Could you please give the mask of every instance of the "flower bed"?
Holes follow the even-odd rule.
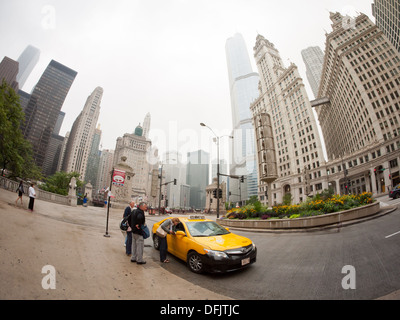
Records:
[[[251,219],[265,220],[274,219],[292,219],[316,216],[343,211],[364,206],[373,203],[372,193],[368,192],[363,192],[365,193],[354,195],[345,195],[341,196],[337,195],[332,195],[324,196],[318,195],[313,197],[298,205],[282,205],[276,206],[271,209],[262,206],[259,202],[239,208],[235,208],[227,211],[225,218],[230,219],[240,219],[238,220]]]
[[[264,219],[266,220],[258,219],[217,219],[217,223],[225,227],[233,228],[246,229],[278,230],[283,230],[308,229],[324,227],[348,222],[372,216],[380,212],[380,202],[374,202],[374,203],[343,211],[312,216],[282,219]]]

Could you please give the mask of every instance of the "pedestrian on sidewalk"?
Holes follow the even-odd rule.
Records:
[[[18,200],[20,200],[21,204],[22,207],[23,205],[23,199],[22,197],[24,192],[23,189],[23,181],[21,180],[17,189],[16,192],[18,192],[18,196],[15,202],[15,203],[17,207]]]
[[[126,255],[130,256],[132,252],[132,229],[129,224],[129,221],[128,224],[129,226],[126,232],[125,243],[126,251]],[[133,214],[134,210],[136,210],[135,203],[134,201],[131,201],[124,211],[123,218],[125,218],[132,214]]]
[[[144,202],[140,202],[137,208],[131,216],[130,223],[129,223],[132,229],[132,251],[131,262],[135,262],[138,264],[144,264],[147,262],[143,260],[144,241],[144,238],[143,238],[141,226],[145,224],[145,212],[147,209],[147,204]]]
[[[87,207],[87,202],[88,200],[87,195],[86,193],[83,199],[83,207]]]
[[[36,197],[36,193],[34,187],[34,183],[31,183],[31,186],[29,188],[29,199],[30,197],[29,205],[28,207],[31,212],[33,212],[34,202],[34,201]]]
[[[161,224],[161,228],[168,234],[176,235],[173,227],[178,225],[180,222],[179,218],[171,218],[173,219],[168,219]],[[169,263],[169,261],[167,258],[167,248],[168,250],[167,243],[167,237],[161,237],[157,235],[159,238],[160,259],[161,262],[165,263]]]

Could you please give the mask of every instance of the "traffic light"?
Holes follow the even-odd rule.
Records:
[[[243,184],[244,180],[244,176],[241,176],[240,178],[240,182],[242,182]]]
[[[174,179],[174,185],[177,185],[177,179]]]
[[[222,189],[218,189],[218,198],[222,198]]]
[[[217,189],[214,189],[213,192],[213,197],[216,198],[217,198]]]

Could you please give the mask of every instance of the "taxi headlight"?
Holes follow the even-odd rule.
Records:
[[[212,250],[208,249],[204,249],[204,250],[207,254],[208,255],[211,257],[216,258],[214,259],[219,259],[228,258],[228,256],[225,252]]]

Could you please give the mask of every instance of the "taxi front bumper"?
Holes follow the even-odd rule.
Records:
[[[228,272],[238,270],[247,267],[256,262],[257,252],[257,248],[252,245],[252,248],[247,252],[243,254],[238,251],[234,251],[228,250],[229,251],[224,251],[225,255],[217,255],[208,253],[201,257],[203,262],[205,271],[213,273],[224,272]]]

